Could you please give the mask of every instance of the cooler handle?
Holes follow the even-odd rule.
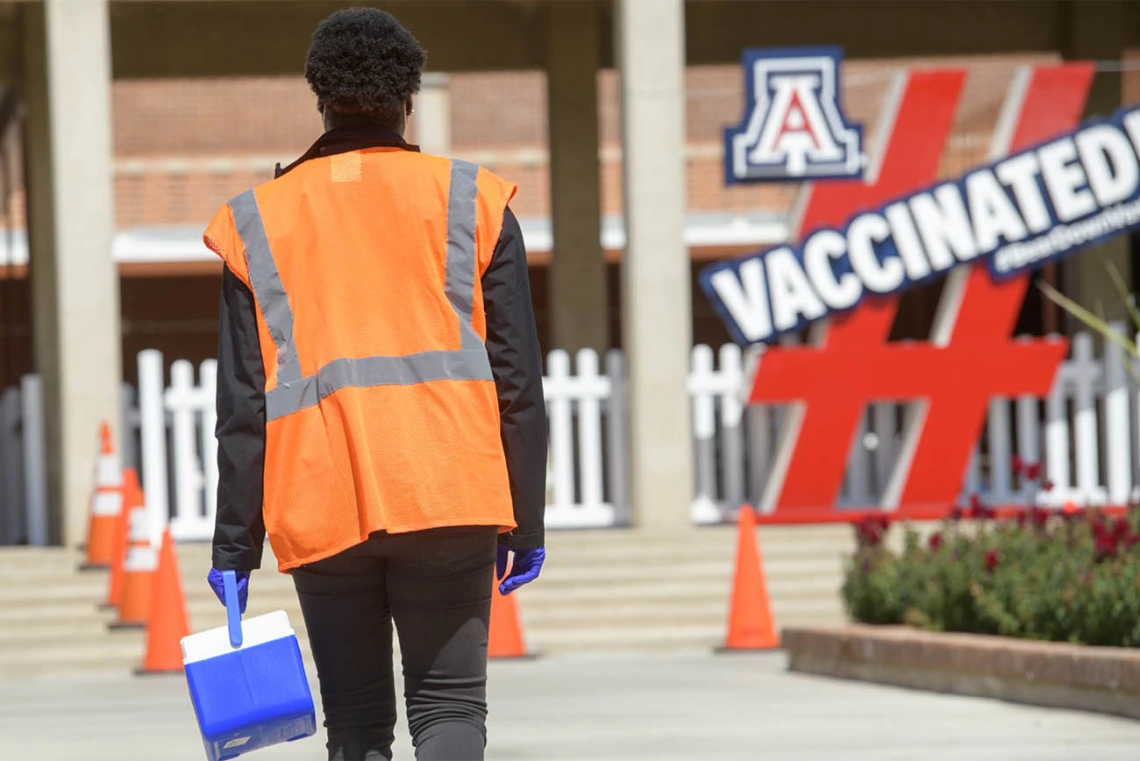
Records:
[[[242,645],[243,640],[241,624],[241,616],[237,586],[236,572],[231,570],[222,571],[227,620],[231,647],[238,648]]]

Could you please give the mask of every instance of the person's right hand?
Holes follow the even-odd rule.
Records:
[[[235,571],[240,612],[244,615],[248,599],[248,588],[251,571]],[[212,568],[209,572],[207,579],[208,583],[221,603],[225,606],[225,594],[222,570]]]
[[[496,562],[496,580],[502,581],[499,588],[502,595],[507,595],[522,586],[538,578],[545,559],[545,551],[543,547],[524,550],[513,550],[514,556],[509,575],[506,574],[508,560],[511,550],[503,545],[499,545]]]

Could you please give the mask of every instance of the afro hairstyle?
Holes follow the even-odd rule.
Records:
[[[314,32],[305,67],[305,78],[316,95],[319,109],[353,121],[396,123],[402,117],[405,102],[419,91],[426,53],[411,33],[391,14],[372,8],[353,8],[337,12],[322,21]]]

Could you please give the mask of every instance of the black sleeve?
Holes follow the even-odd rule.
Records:
[[[481,280],[486,316],[487,335],[486,344],[498,395],[501,423],[501,437],[505,453],[517,530],[501,536],[500,542],[514,549],[529,549],[543,546],[548,441],[546,411],[542,385],[541,350],[538,341],[530,293],[526,254],[520,226],[511,209],[506,209],[502,230],[491,261]]]
[[[219,477],[216,522],[213,544],[213,566],[220,570],[253,570],[260,567],[265,532],[262,508],[265,447],[265,375],[260,348],[253,293],[228,268],[224,268],[220,310],[220,328],[217,375],[217,428]]]

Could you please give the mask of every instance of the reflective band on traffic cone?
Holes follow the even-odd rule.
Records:
[[[168,528],[164,533],[154,580],[149,619],[147,626],[146,649],[142,667],[139,673],[174,673],[183,671],[181,639],[190,634],[175,547]]]
[[[108,593],[103,607],[113,608],[118,606],[122,594],[123,566],[127,549],[130,526],[129,518],[134,508],[145,504],[136,473],[131,467],[123,471],[123,505],[116,519],[113,530],[113,544],[108,585]]]
[[[111,628],[142,627],[147,623],[151,602],[153,579],[157,564],[157,555],[150,542],[150,534],[145,506],[141,505],[132,508],[130,512],[130,527],[128,545],[123,565],[122,593],[118,611],[118,618]]]
[[[96,461],[94,490],[90,499],[86,560],[82,568],[87,569],[108,567],[112,563],[117,519],[122,510],[122,473],[118,457],[114,454],[109,423],[103,422],[100,427],[100,451]]]

